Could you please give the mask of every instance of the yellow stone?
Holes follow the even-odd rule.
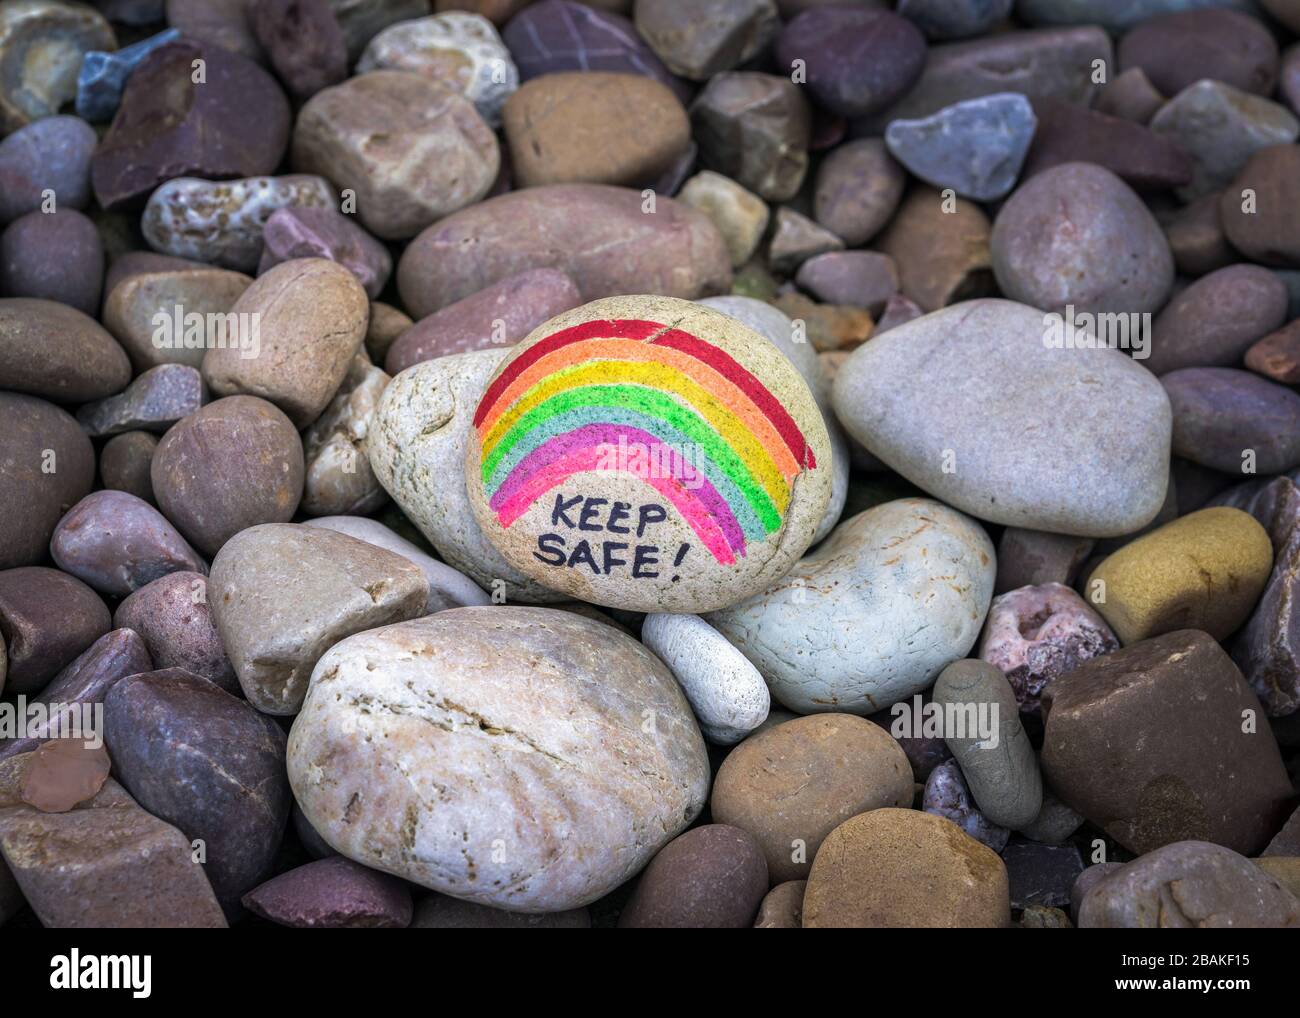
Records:
[[[1086,598],[1104,617],[1124,645],[1182,629],[1199,629],[1222,641],[1241,626],[1250,615],[1270,575],[1273,559],[1271,542],[1265,529],[1248,513],[1229,507],[1213,507],[1189,514],[1136,539],[1103,560],[1092,573],[1086,587]]]
[[[1300,900],[1300,857],[1288,856],[1267,856],[1253,861]]]

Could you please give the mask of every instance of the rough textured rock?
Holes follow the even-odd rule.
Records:
[[[171,28],[112,52],[93,50],[86,53],[78,70],[75,106],[77,116],[91,123],[104,123],[112,120],[121,102],[124,89],[131,74],[151,52],[180,38],[182,34],[176,29]],[[161,17],[145,17],[144,24],[160,21]]]
[[[287,524],[269,524],[244,530],[225,544],[213,562],[210,584],[211,616],[246,696],[257,709],[267,714],[292,715],[300,708],[315,663],[328,648],[354,633],[414,618],[423,613],[430,589],[422,571],[403,557],[376,546],[326,529]],[[292,600],[284,597],[285,589],[296,592]]]
[[[149,812],[175,825],[189,838],[204,842],[204,867],[218,900],[229,910],[245,892],[265,878],[273,862],[288,821],[291,797],[285,774],[285,736],[277,724],[207,680],[178,669],[139,674],[118,681],[105,698],[105,740],[122,783]]]
[[[1020,587],[994,598],[979,649],[979,657],[999,669],[1010,683],[1022,712],[1038,713],[1041,694],[1045,688],[1084,661],[1118,649],[1120,643],[1105,622],[1080,596],[1062,582],[1053,582],[1035,586]]]
[[[29,123],[55,114],[75,98],[78,68],[84,53],[95,50],[116,50],[117,44],[113,30],[102,14],[88,5],[30,1],[6,4],[0,11],[0,78],[5,84],[0,90],[0,135],[9,134]]]
[[[317,93],[300,111],[294,129],[291,160],[298,171],[319,174],[355,192],[358,218],[368,230],[384,240],[409,239],[438,219],[484,198],[497,174],[500,156],[496,138],[467,99],[436,81],[406,71],[372,71]]]
[[[211,556],[234,534],[259,523],[289,521],[297,509],[303,488],[303,454],[301,440],[288,417],[272,404],[256,397],[240,395],[217,400],[184,419],[166,433],[156,449],[151,464],[151,483],[163,513],[201,553]]]
[[[176,828],[141,809],[117,782],[109,779],[93,799],[66,813],[45,813],[21,803],[16,793],[31,759],[31,753],[0,763],[0,857],[43,926],[57,928],[225,927],[226,922],[203,869],[194,860],[190,840]]]
[[[1007,927],[1010,922],[1009,893],[1006,868],[996,854],[945,819],[919,811],[887,808],[861,814],[846,821],[830,833],[811,870],[804,899],[803,928],[850,927]]]
[[[640,635],[646,646],[667,664],[682,687],[706,737],[711,743],[727,745],[739,742],[766,720],[770,706],[770,695],[761,675],[717,630],[695,615],[655,613],[647,616]]]
[[[1258,865],[1227,848],[1197,840],[1184,840],[1155,850],[1132,862],[1103,874],[1082,899],[1079,909],[1079,928],[1293,928],[1300,927],[1300,900]]]
[[[788,206],[781,206],[776,210],[768,252],[768,263],[772,270],[781,275],[794,275],[803,262],[817,255],[843,250],[843,242],[834,234]]]
[[[1284,816],[1292,792],[1273,735],[1262,718],[1249,727],[1247,711],[1259,712],[1259,702],[1225,652],[1204,632],[1184,630],[1145,641],[1084,663],[1047,689],[1045,696],[1046,725],[1041,758],[1044,777],[1060,798],[1133,853],[1143,853],[1182,839],[1208,840],[1251,855],[1263,847]]]
[[[1032,744],[1022,725],[1014,692],[1001,671],[984,661],[967,659],[949,664],[939,676],[931,693],[932,701],[961,721],[943,734],[981,812],[992,822],[1012,830],[1029,824],[1038,816],[1042,803],[1042,781]],[[977,720],[973,731],[969,723],[972,716]]]
[[[157,579],[135,591],[117,606],[113,618],[114,627],[138,634],[154,666],[159,669],[181,669],[206,679],[231,693],[239,689],[238,681],[212,620],[206,575],[191,571],[176,571]],[[136,671],[153,670],[147,666]]]
[[[565,612],[537,608],[489,607],[457,609],[355,636],[334,646],[321,660],[290,736],[288,759],[293,792],[308,819],[329,844],[356,861],[476,903],[526,912],[560,911],[585,905],[626,881],[699,813],[708,789],[708,766],[703,742],[682,693],[665,667],[644,648],[612,627]]]
[[[495,128],[499,124],[502,106],[519,85],[519,73],[508,50],[490,20],[478,14],[455,11],[396,22],[370,39],[357,65],[358,74],[382,69],[410,71],[429,77],[453,89],[472,102],[487,124]]]
[[[168,44],[150,53],[128,80],[118,111],[92,162],[92,185],[100,205],[108,210],[134,207],[162,183],[176,177],[228,178],[260,176],[274,172],[285,151],[291,120],[289,105],[276,80],[246,57],[212,44],[190,38]],[[193,82],[193,62],[203,60],[206,80],[201,84]]]
[[[151,193],[140,224],[146,240],[156,251],[251,273],[257,268],[263,249],[263,227],[273,213],[288,206],[329,207],[338,201],[326,178],[306,173],[274,177],[260,176],[231,180],[210,180],[192,177],[173,178]]]
[[[847,432],[894,469],[938,498],[981,518],[1019,527],[1089,536],[1126,534],[1153,520],[1166,496],[1170,419],[1166,395],[1148,371],[1116,351],[1092,348],[1057,349],[1044,343],[1045,316],[1029,307],[1000,299],[964,303],[894,329],[856,351],[836,374],[832,403]],[[1060,449],[1087,448],[1087,457],[1061,456]],[[936,406],[934,392],[945,392],[943,403]],[[1098,387],[1108,395],[1098,403]]]
[[[736,181],[769,202],[789,201],[799,190],[807,170],[812,120],[812,111],[801,89],[787,78],[751,71],[727,71],[714,76],[689,107],[693,131],[703,165]]]
[[[649,296],[605,299],[561,315],[538,328],[502,362],[478,404],[465,464],[471,506],[483,532],[511,564],[540,583],[588,602],[639,611],[713,611],[756,593],[783,575],[810,543],[829,501],[833,475],[829,441],[820,411],[802,375],[767,341],[736,320],[695,303]]]
[[[779,582],[760,595],[706,617],[752,661],[767,681],[775,698],[788,707],[805,713],[835,711],[869,715],[926,688],[944,667],[967,654],[974,645],[991,597],[995,569],[992,544],[973,520],[928,499],[903,499],[885,504],[846,520]]]
[[[841,821],[876,808],[909,806],[913,798],[912,768],[897,742],[879,726],[849,714],[824,714],[787,721],[754,735],[728,754],[717,774],[710,803],[713,820],[748,831],[760,844],[772,882],[805,879],[823,841]]]
[[[359,865],[339,855],[297,867],[262,884],[242,896],[242,904],[256,915],[280,925],[296,928],[404,928],[410,925],[413,909],[410,890],[402,881]]]
[[[398,265],[398,286],[405,308],[419,319],[519,272],[546,267],[562,270],[573,279],[585,301],[625,293],[652,293],[691,299],[727,291],[731,280],[730,260],[722,238],[708,217],[670,198],[657,198],[655,215],[643,214],[641,192],[606,185],[568,184],[531,188],[494,197],[434,224],[409,244]]]

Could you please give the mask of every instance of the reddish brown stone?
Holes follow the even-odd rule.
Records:
[[[1042,754],[1043,776],[1062,799],[1130,851],[1140,854],[1174,842],[1191,839],[1211,841],[1250,855],[1260,850],[1280,824],[1291,799],[1291,787],[1274,738],[1253,692],[1217,641],[1201,631],[1183,630],[1143,641],[1086,662],[1051,685],[1043,698],[1046,723]]]
[[[33,693],[38,691],[63,668],[109,629],[110,619],[107,607],[94,591],[79,580],[58,570],[42,567],[21,567],[0,572],[0,630],[7,644],[8,656],[7,690],[12,693]]]
[[[1289,385],[1300,384],[1300,318],[1256,341],[1245,353],[1245,364],[1251,370],[1275,381]]]

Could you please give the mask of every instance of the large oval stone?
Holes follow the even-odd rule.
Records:
[[[995,569],[993,545],[982,529],[967,517],[928,499],[904,499],[879,505],[846,521],[777,583],[756,597],[708,616],[708,620],[747,656],[768,682],[775,699],[802,713],[837,711],[867,715],[925,689],[948,663],[966,656],[977,639],[992,597]]]
[[[683,695],[666,667],[635,641],[607,625],[553,609],[471,606],[363,633],[337,644],[320,661],[289,739],[288,764],[293,793],[310,823],[330,845],[353,860],[471,902],[525,912],[554,912],[588,904],[629,879],[700,812],[710,778],[704,743]]]
[[[1166,494],[1171,427],[1170,403],[1157,380],[1143,367],[1113,349],[1052,347],[1044,313],[1006,300],[988,299],[963,303],[911,321],[860,347],[837,372],[833,393],[834,408],[847,431],[887,464],[940,500],[983,519],[1013,526],[1083,536],[1114,536],[1138,530],[1156,517]]]
[[[691,302],[658,296],[603,299],[555,317],[514,348],[490,381],[476,409],[466,462],[467,487],[478,524],[508,562],[542,584],[589,602],[639,611],[709,612],[737,602],[780,578],[809,545],[829,501],[833,475],[829,437],[813,395],[797,369],[770,342],[729,316]]]
[[[730,258],[721,235],[706,215],[670,198],[657,197],[654,215],[645,214],[641,191],[598,184],[556,184],[507,193],[465,209],[430,226],[408,246],[399,263],[397,280],[404,307],[417,319],[524,270],[549,267],[568,272],[586,300],[626,293],[656,293],[689,299],[727,291],[731,281]]]

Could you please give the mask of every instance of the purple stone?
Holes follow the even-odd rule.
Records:
[[[355,275],[371,299],[376,299],[388,281],[393,265],[391,256],[384,244],[347,216],[333,208],[291,206],[276,210],[267,220],[263,230],[264,248],[258,268],[259,276],[283,261],[304,258],[324,258],[337,262]]]
[[[992,822],[975,806],[959,766],[955,760],[949,760],[934,769],[925,783],[922,805],[923,811],[951,820],[967,834],[1000,854],[1010,838],[1010,830]]]
[[[299,867],[270,880],[244,895],[243,904],[254,913],[277,924],[298,928],[404,928],[410,925],[413,912],[411,894],[406,884],[397,878],[365,867],[341,856],[332,856]]]
[[[640,74],[657,79],[672,89],[685,104],[692,94],[690,85],[672,74],[638,33],[630,20],[618,14],[597,10],[571,0],[543,0],[526,7],[504,27],[502,38],[519,70],[522,81],[557,71],[605,71]]]
[[[50,213],[36,211],[25,214],[10,224],[0,236],[0,296],[41,299],[63,303],[93,317],[99,312],[105,260],[100,234],[89,217],[71,207]]]
[[[1060,583],[1050,583],[1037,586],[1023,587],[994,598],[990,608],[978,656],[1002,671],[1010,682],[1022,712],[1035,713],[1040,710],[1040,696],[1047,686],[1085,661],[1118,649],[1119,642],[1105,622],[1077,593]]]

